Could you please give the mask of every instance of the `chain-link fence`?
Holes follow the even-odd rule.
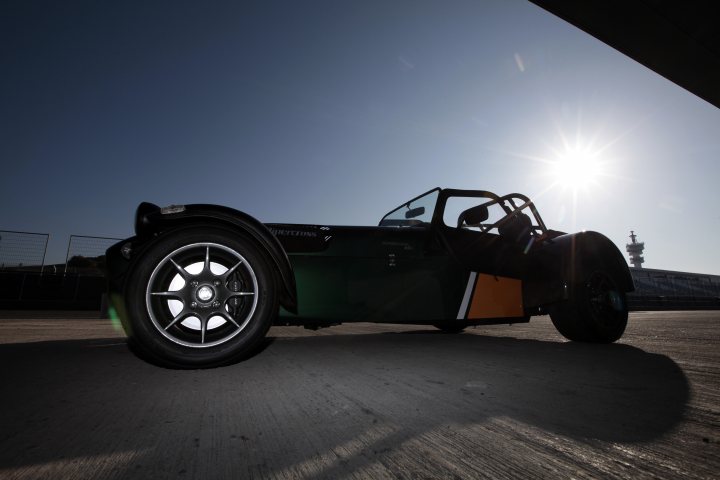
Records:
[[[44,265],[48,242],[49,234],[45,233],[40,233],[9,231],[0,230],[0,269],[4,270],[11,269],[15,270],[20,269],[28,271],[38,271],[42,272]]]
[[[101,273],[105,265],[105,250],[122,239],[117,238],[71,235],[68,245],[65,266],[65,272]]]

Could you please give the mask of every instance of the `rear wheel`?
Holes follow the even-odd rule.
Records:
[[[619,339],[623,334],[627,324],[628,314],[625,292],[618,288],[617,283],[611,274],[602,269],[594,269],[586,276],[584,281],[573,288],[571,298],[563,302],[554,305],[549,308],[549,312],[554,325],[561,334],[570,340],[600,343],[610,343]]]
[[[443,332],[449,334],[457,334],[463,332],[466,327],[465,324],[458,325],[446,324],[434,324],[433,326],[437,328]]]
[[[251,354],[261,343],[277,311],[277,303],[273,277],[264,252],[248,239],[224,230],[203,228],[175,231],[160,237],[144,254],[130,274],[126,296],[129,315],[124,324],[132,349],[148,360],[167,366],[195,368],[219,365]]]

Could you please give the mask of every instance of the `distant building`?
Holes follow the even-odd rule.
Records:
[[[642,255],[645,247],[644,242],[638,242],[636,234],[631,230],[630,235],[631,242],[625,246],[632,266],[630,270],[635,288],[635,291],[628,294],[628,303],[630,310],[669,310],[692,309],[720,309],[720,276],[694,273],[655,269],[643,268],[644,259]]]
[[[630,270],[636,290],[628,295],[628,303],[631,310],[643,310],[720,309],[720,276],[686,272],[631,267]]]

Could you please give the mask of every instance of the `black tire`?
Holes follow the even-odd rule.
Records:
[[[202,368],[218,366],[247,357],[259,348],[277,312],[277,297],[273,274],[265,252],[250,240],[236,233],[217,228],[191,228],[170,232],[159,237],[143,254],[129,274],[125,295],[128,316],[122,320],[131,349],[139,356],[153,363],[173,368]]]
[[[600,343],[613,343],[621,337],[626,328],[628,317],[628,312],[625,292],[621,290],[611,274],[601,268],[590,269],[583,282],[571,288],[571,298],[563,302],[553,305],[549,309],[551,320],[558,331],[566,338],[573,341]]]
[[[463,332],[467,325],[463,325],[441,324],[434,324],[433,326],[437,328],[443,332],[447,334],[457,334]]]

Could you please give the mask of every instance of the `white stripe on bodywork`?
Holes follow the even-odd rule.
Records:
[[[477,272],[471,272],[469,278],[467,285],[461,305],[458,314],[457,319],[460,320],[465,318],[469,302],[474,288],[475,282],[477,276]]]

